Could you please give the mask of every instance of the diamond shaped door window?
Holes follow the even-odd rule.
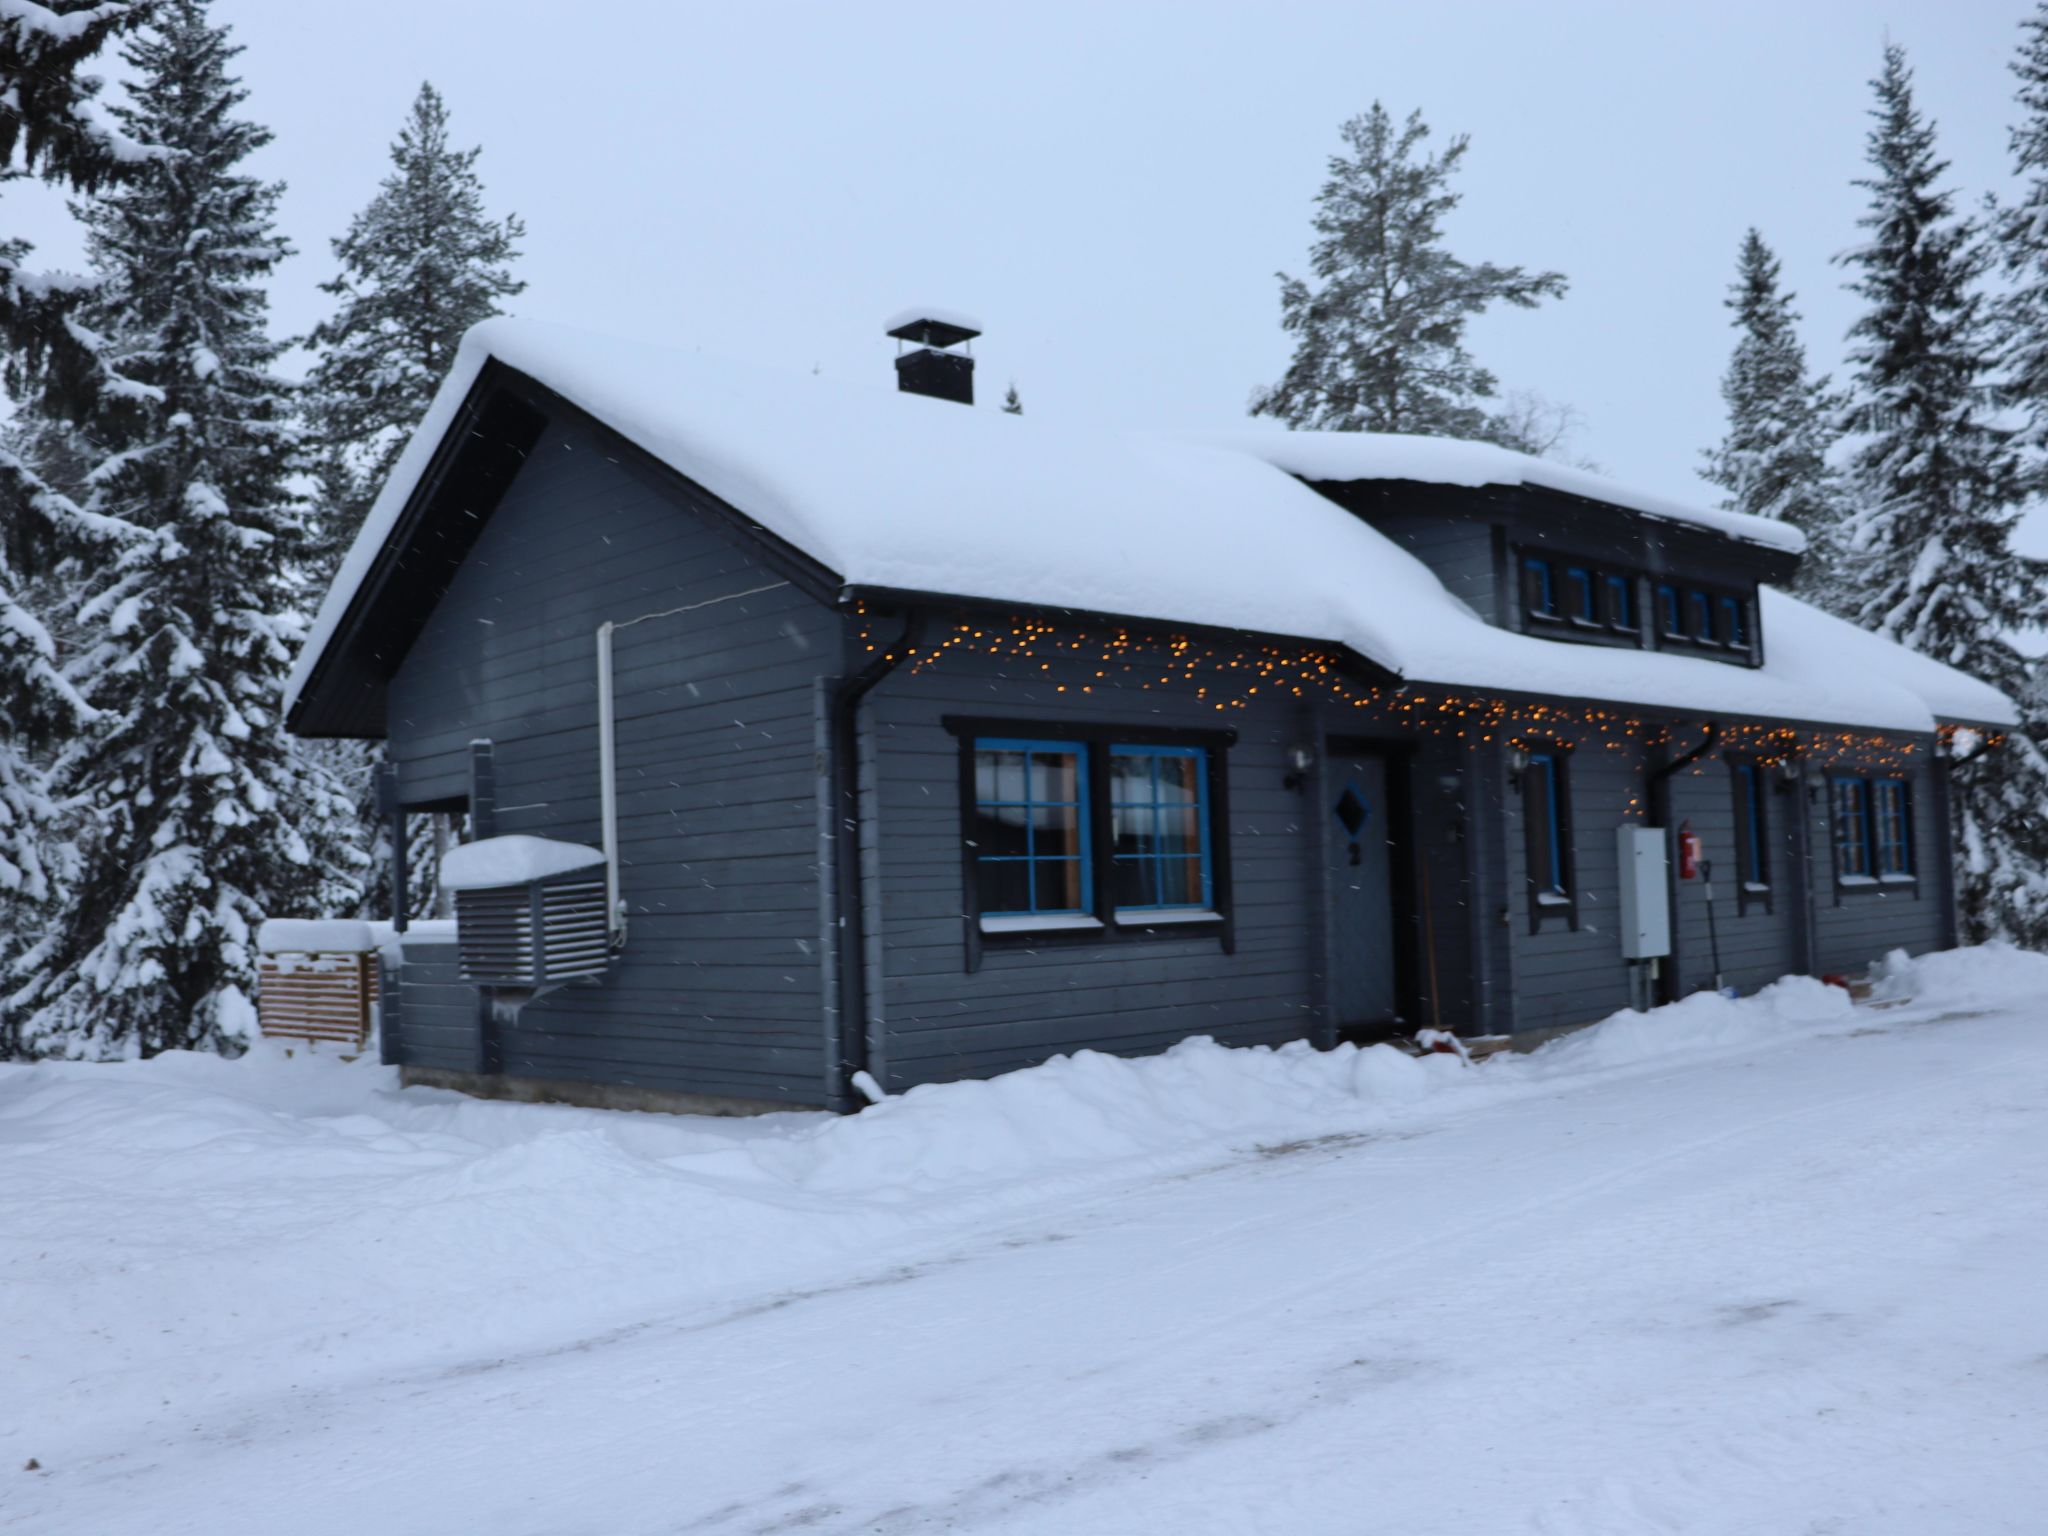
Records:
[[[1333,808],[1335,814],[1344,827],[1349,837],[1356,839],[1369,819],[1371,813],[1369,805],[1359,793],[1355,785],[1348,784]]]

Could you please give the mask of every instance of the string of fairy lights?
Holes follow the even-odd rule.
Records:
[[[1686,746],[1699,728],[1619,706],[1504,698],[1423,686],[1376,686],[1359,679],[1339,652],[1256,643],[1220,647],[1179,634],[1142,632],[1119,626],[1070,628],[1026,615],[999,620],[962,619],[902,650],[902,661],[913,675],[972,657],[1017,662],[1044,675],[1054,694],[1092,695],[1099,690],[1172,690],[1221,713],[1246,710],[1275,697],[1316,700],[1372,713],[1421,735],[1457,740],[1473,750],[1492,744],[1521,745],[1555,739],[1576,747],[1627,753],[1643,746]],[[1723,721],[1715,752],[1705,761],[1736,754],[1770,768],[1807,761],[1855,760],[1858,764],[1904,769],[1929,756],[1926,741],[1837,726],[1804,727]],[[1944,725],[1939,750],[1961,756],[1995,745],[2002,737]],[[892,627],[878,631],[861,606],[862,642],[869,653],[903,643]]]

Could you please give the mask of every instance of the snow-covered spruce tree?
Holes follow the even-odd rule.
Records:
[[[1485,404],[1496,394],[1496,379],[1464,349],[1467,322],[1496,302],[1528,307],[1567,291],[1563,274],[1464,262],[1444,248],[1441,222],[1461,201],[1450,185],[1468,147],[1466,136],[1455,137],[1438,156],[1423,149],[1429,130],[1418,111],[1399,126],[1377,101],[1340,129],[1348,154],[1334,155],[1317,201],[1311,261],[1315,284],[1280,273],[1283,327],[1297,338],[1295,354],[1282,380],[1254,395],[1252,413],[1274,416],[1292,427],[1486,438],[1498,435]]]
[[[81,619],[98,632],[67,669],[102,719],[56,760],[56,787],[92,809],[75,891],[38,946],[16,962],[18,1045],[29,1054],[99,1057],[186,1047],[236,1050],[252,1027],[253,925],[265,915],[330,911],[354,900],[348,797],[281,732],[277,702],[293,645],[304,629],[298,611],[304,517],[285,489],[296,441],[289,390],[269,370],[281,347],[267,335],[264,281],[288,247],[271,227],[279,190],[237,169],[268,132],[233,115],[244,95],[228,68],[236,52],[200,0],[164,0],[122,53],[136,77],[122,126],[174,154],[82,209],[100,287],[82,315],[116,369],[141,387],[103,396],[80,438],[97,450],[91,509],[118,515],[147,535],[85,574]]]
[[[2018,204],[1996,210],[1992,229],[1998,260],[2009,285],[1996,304],[1995,319],[2008,398],[2024,412],[2025,424],[2019,438],[2026,453],[2022,468],[2030,491],[2048,493],[2048,0],[2021,23],[2023,38],[2011,67],[2020,83],[2015,97],[2023,115],[2008,135],[2015,171],[2025,190]]]
[[[481,148],[451,149],[446,104],[431,84],[423,84],[391,152],[393,169],[332,249],[342,269],[322,290],[341,300],[336,312],[308,339],[319,356],[306,384],[306,409],[324,506],[318,540],[329,566],[349,543],[452,363],[461,337],[469,327],[502,312],[501,303],[525,288],[510,270],[525,230],[515,214],[498,221],[487,215],[477,168]]]
[[[1986,261],[1970,224],[1954,214],[1931,126],[1916,109],[1903,50],[1886,48],[1868,145],[1871,174],[1857,183],[1870,194],[1865,243],[1839,259],[1856,274],[1849,286],[1867,305],[1850,332],[1852,375],[1842,427],[1856,436],[1848,483],[1854,509],[1841,540],[1839,597],[1830,605],[1877,632],[1990,682],[2022,702],[2027,722],[1998,749],[1957,770],[1958,904],[1966,937],[2006,936],[2034,946],[2048,941],[2048,766],[2040,701],[2012,636],[2040,619],[2044,586],[2040,566],[2013,553],[2008,542],[2018,490],[2011,436],[1994,421],[1988,398],[1992,356],[1975,284]]]
[[[64,865],[58,829],[59,807],[44,781],[50,752],[88,724],[93,714],[60,670],[57,646],[35,599],[37,589],[66,557],[119,544],[124,528],[84,512],[64,489],[39,470],[28,446],[38,435],[37,414],[73,412],[106,381],[90,333],[66,323],[91,287],[82,277],[27,272],[28,242],[0,239],[0,341],[5,343],[0,379],[26,419],[0,443],[0,973],[41,928],[37,909],[60,892]],[[36,178],[83,192],[135,172],[153,153],[117,129],[96,100],[101,81],[86,69],[109,40],[138,23],[144,7],[122,0],[45,0],[40,4],[0,6],[0,182]],[[0,1002],[0,1057],[13,1053],[12,1030],[5,1004]]]
[[[1740,335],[1721,386],[1729,425],[1721,444],[1705,452],[1705,477],[1727,493],[1722,505],[1729,510],[1789,522],[1807,535],[1808,549],[1798,585],[1802,594],[1824,598],[1837,587],[1831,575],[1839,560],[1836,547],[1847,510],[1839,478],[1826,458],[1834,432],[1826,379],[1810,379],[1791,294],[1781,289],[1779,261],[1754,227],[1746,233],[1739,252],[1737,277],[1725,301]]]

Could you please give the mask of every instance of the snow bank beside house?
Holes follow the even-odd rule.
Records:
[[[2004,942],[1913,957],[1895,950],[1872,969],[1873,999],[1881,1002],[1912,1003],[1949,1010],[1996,1008],[2021,1003],[2048,1005],[2048,954],[2020,949]]]

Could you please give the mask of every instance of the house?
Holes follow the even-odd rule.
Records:
[[[1351,1039],[1416,1026],[1529,1036],[1719,984],[1750,990],[1786,973],[1856,972],[1881,953],[1954,943],[1947,774],[1956,757],[1989,748],[2016,717],[1997,691],[1786,597],[1802,543],[1788,526],[1636,495],[1595,476],[1483,445],[1343,433],[1097,433],[971,407],[970,322],[922,311],[900,321],[899,390],[776,373],[518,321],[479,326],[345,561],[290,683],[288,727],[302,736],[383,740],[391,814],[459,810],[471,831],[457,935],[427,934],[388,980],[382,1050],[413,1081],[613,1104],[854,1107],[864,1092],[1001,1072],[1082,1047],[1142,1053],[1197,1033],[1235,1044]]]

